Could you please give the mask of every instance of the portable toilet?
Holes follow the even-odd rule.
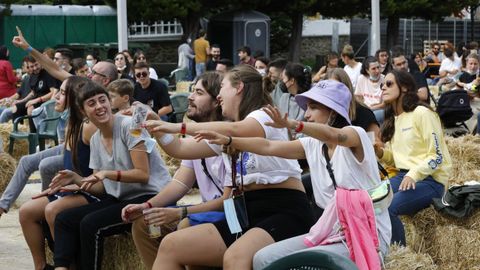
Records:
[[[35,26],[34,41],[33,45],[38,49],[42,49],[46,47],[54,47],[55,45],[64,43],[65,39],[65,19],[63,13],[62,6],[36,5],[32,5],[32,14],[35,19]]]
[[[90,6],[68,5],[63,5],[63,13],[65,17],[65,43],[90,43],[95,42],[95,19],[93,11]]]
[[[234,11],[219,14],[211,18],[208,24],[207,39],[212,44],[216,44],[220,45],[222,58],[228,58],[233,60],[234,64],[238,64],[239,60],[237,50],[244,45],[250,47],[252,54],[257,51],[263,52],[266,57],[270,57],[270,19],[266,14],[251,10],[247,11]]]
[[[91,5],[95,18],[95,27],[96,31],[95,36],[95,42],[100,43],[106,43],[117,42],[118,38],[117,19],[117,14],[116,10],[108,6]]]

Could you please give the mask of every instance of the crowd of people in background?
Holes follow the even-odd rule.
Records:
[[[26,40],[19,29],[12,43],[27,54],[23,59],[21,72],[15,73],[8,60],[9,52],[5,46],[0,46],[0,122],[5,123],[20,116],[41,113],[45,102],[54,102],[62,117],[57,129],[60,145],[22,157],[15,173],[0,200],[0,216],[8,211],[34,171],[40,170],[43,191],[20,208],[20,223],[37,269],[100,269],[104,237],[131,230],[137,251],[147,269],[183,269],[196,266],[219,267],[226,269],[263,269],[279,258],[309,250],[327,250],[352,259],[360,269],[380,269],[391,244],[408,245],[400,216],[414,214],[430,205],[433,198],[441,197],[448,185],[452,164],[445,142],[441,119],[431,106],[431,86],[467,90],[472,98],[478,94],[479,74],[478,44],[473,42],[457,51],[451,43],[432,43],[431,50],[408,55],[399,47],[378,50],[376,54],[358,61],[352,46],[346,45],[339,53],[331,52],[326,55],[325,64],[313,73],[310,67],[281,58],[271,59],[246,45],[237,49],[238,59],[224,58],[220,44],[210,44],[205,31],[201,30],[196,40],[185,39],[178,48],[178,68],[174,71],[177,81],[193,81],[186,115],[192,122],[176,123],[169,85],[149,63],[143,51],[120,51],[111,59],[101,59],[94,52],[75,59],[72,51],[65,48],[38,50]],[[374,205],[367,191],[383,183],[379,169],[383,165],[395,173],[389,180],[389,201],[380,206]],[[175,205],[196,184],[199,188],[203,203],[179,207]],[[140,134],[131,133],[132,117],[140,107],[148,109]],[[182,161],[174,175],[170,175],[160,154],[159,147],[168,155]],[[45,237],[54,253],[54,265],[48,265],[45,258]],[[161,227],[162,236],[149,238],[150,226]],[[39,124],[31,121],[29,125],[32,133]]]

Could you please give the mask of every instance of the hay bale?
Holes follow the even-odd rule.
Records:
[[[0,174],[0,194],[2,194],[12,177],[15,171],[17,165],[17,161],[7,153],[0,153],[0,169],[1,167]]]
[[[480,248],[480,232],[477,230],[467,229],[454,225],[443,225],[435,227],[432,240],[435,247],[431,249],[430,254],[434,260],[440,267],[442,269],[472,269],[475,267],[480,267],[480,257],[477,252]]]
[[[390,246],[390,251],[385,260],[385,266],[386,270],[410,270],[414,269],[423,270],[433,270],[438,268],[435,264],[432,259],[428,254],[418,253],[413,252],[409,247],[402,247],[395,245]]]
[[[467,181],[472,180],[480,180],[480,169],[477,164],[480,164],[480,143],[480,136],[467,135],[459,138],[454,138],[447,136],[445,138],[452,160],[452,175],[451,173],[449,184],[462,184]]]
[[[139,256],[130,233],[127,234],[117,235],[111,236],[106,238],[104,242],[104,252],[102,262],[102,269],[106,270],[129,269],[135,269],[142,270],[146,269],[143,264]]]
[[[13,124],[9,122],[10,123],[0,123],[0,136],[2,140],[3,146],[3,150],[4,152],[8,152],[9,142],[10,142],[9,138],[10,134],[13,129]],[[20,140],[16,141],[14,146],[14,150],[12,154],[13,157],[18,160],[24,155],[28,154],[28,140]],[[27,131],[29,130],[28,125],[19,125],[19,130],[22,131]]]

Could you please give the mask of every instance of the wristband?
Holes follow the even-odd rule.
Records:
[[[39,98],[41,103],[42,102],[43,104],[43,99],[41,95]]]
[[[33,50],[34,49],[30,46],[28,46],[25,50],[26,52],[31,53]]]
[[[147,208],[153,208],[152,204],[148,201],[144,203],[147,204]]]
[[[228,136],[229,141],[224,145],[227,146],[231,145],[232,141],[233,140],[231,136]]]
[[[120,182],[121,175],[121,171],[119,170],[116,171],[117,175],[116,180],[118,182]]]
[[[302,132],[302,131],[304,128],[304,123],[302,121],[298,121],[298,123],[296,127],[295,128],[295,132],[298,133]]]
[[[185,135],[186,133],[186,123],[182,122],[181,127],[180,135],[181,133],[181,135]]]
[[[181,219],[183,219],[187,217],[188,213],[188,211],[187,207],[182,207],[182,212]]]
[[[159,141],[161,145],[167,145],[171,143],[172,143],[175,138],[173,135],[169,134],[165,134],[161,137],[160,137]]]

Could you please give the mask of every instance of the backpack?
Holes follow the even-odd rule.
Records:
[[[456,127],[461,123],[471,118],[473,114],[470,104],[470,99],[466,90],[452,90],[447,92],[442,93],[438,101],[437,110],[439,117],[445,128],[449,128]]]
[[[480,185],[463,185],[461,186],[454,186],[448,189],[442,198],[433,198],[433,204],[435,209],[440,212],[452,216],[459,218],[462,218],[470,216],[475,208],[480,207]]]

